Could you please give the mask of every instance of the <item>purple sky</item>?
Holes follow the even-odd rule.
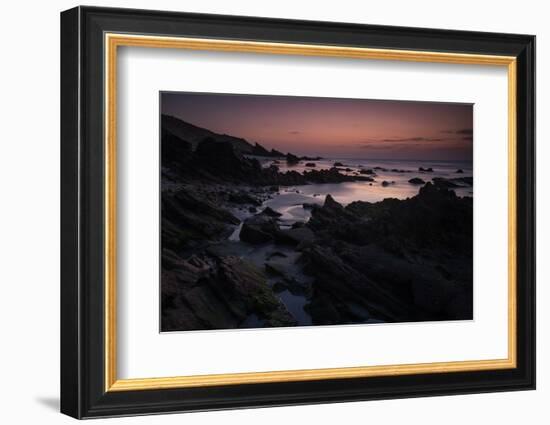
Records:
[[[469,104],[349,99],[282,96],[267,96],[171,92],[161,94],[161,109],[163,114],[172,115],[192,124],[215,132],[241,137],[251,142],[258,142],[267,148],[303,155],[318,155],[337,158],[349,157],[382,159],[473,160],[472,150],[473,106]]]

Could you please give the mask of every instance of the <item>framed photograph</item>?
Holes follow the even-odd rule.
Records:
[[[61,412],[79,418],[535,389],[535,134],[535,36],[119,9],[79,7],[61,13],[61,192],[62,196],[61,363]]]

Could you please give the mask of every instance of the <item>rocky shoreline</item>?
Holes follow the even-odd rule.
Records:
[[[192,143],[163,127],[162,138],[162,182],[161,329],[165,331],[287,326],[472,319],[473,271],[473,202],[471,197],[458,197],[453,188],[472,184],[471,178],[453,179],[434,178],[426,182],[427,169],[409,183],[420,188],[417,195],[404,200],[388,199],[374,203],[358,201],[343,206],[327,194],[321,204],[303,204],[311,218],[303,221],[283,222],[280,212],[264,206],[286,187],[323,183],[364,182],[368,184],[383,184],[376,179],[376,170],[353,174],[342,172],[343,163],[328,169],[311,168],[301,173],[294,171],[281,172],[276,165],[265,167],[248,152],[243,152],[230,140],[220,140],[214,133]],[[317,159],[297,159],[311,163]],[[236,233],[236,240],[229,240]]]

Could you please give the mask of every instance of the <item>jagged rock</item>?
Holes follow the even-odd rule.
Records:
[[[433,168],[430,167],[428,168],[419,167],[418,171],[421,172],[432,172],[434,171]]]
[[[375,203],[356,201],[344,207],[330,200],[325,207],[313,211],[309,226],[320,240],[302,251],[307,272],[314,276],[311,302],[306,306],[315,324],[355,323],[373,319],[388,321],[468,319],[472,317],[472,231],[473,219],[471,198],[457,198],[453,191],[427,183],[416,196],[406,200],[388,199]]]
[[[295,165],[299,163],[300,161],[300,159],[296,156],[290,153],[287,153],[286,158],[286,162],[290,165]]]
[[[465,173],[464,172],[462,169],[458,169],[456,172],[456,173],[461,174]]]
[[[210,199],[204,194],[190,190],[180,190],[175,193],[163,193],[162,200],[162,246],[176,251],[182,249],[189,248],[195,244],[210,240],[218,240],[228,236],[231,231],[231,226],[239,223],[238,218],[215,203],[215,199]]]
[[[261,202],[255,197],[243,191],[238,191],[240,192],[234,192],[230,193],[228,197],[228,201],[233,203],[240,204],[251,204],[255,206],[257,206],[261,205]]]
[[[280,242],[293,244],[294,245],[304,245],[312,243],[315,239],[315,235],[312,230],[308,227],[300,227],[298,228],[293,228],[286,230],[281,230],[278,235],[277,238]]]
[[[271,156],[280,157],[285,157],[285,155],[281,152],[277,150],[273,149],[271,149]],[[278,164],[278,161],[277,162]]]
[[[310,210],[315,208],[318,207],[318,204],[312,203],[303,203],[302,206],[305,209]]]
[[[343,167],[344,165],[343,163],[339,162],[334,162],[333,166],[336,167]]]
[[[294,319],[275,295],[267,283],[265,275],[253,265],[237,257],[227,256],[215,262],[206,258],[195,258],[183,261],[183,269],[176,272],[163,272],[162,287],[162,327],[163,331],[178,330],[237,328],[241,326],[249,316],[253,314],[265,321],[270,326],[291,326],[296,324]]]
[[[264,214],[259,214],[246,219],[243,223],[239,236],[241,241],[253,244],[262,244],[273,240],[280,231],[279,227],[274,219]]]
[[[283,215],[269,207],[267,207],[259,214],[268,215],[266,216],[277,218],[275,217],[280,217]]]
[[[312,162],[308,162],[304,165],[307,167],[316,167],[316,164]]]

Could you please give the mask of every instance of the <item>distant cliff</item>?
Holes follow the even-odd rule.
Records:
[[[224,134],[219,134],[186,122],[175,117],[167,115],[162,115],[161,120],[161,127],[163,131],[169,133],[174,136],[191,144],[192,151],[197,149],[198,143],[207,138],[211,138],[219,142],[226,142],[232,145],[234,150],[242,154],[270,157],[284,157],[284,154],[275,150],[270,151],[266,149],[259,143],[252,144],[241,138]]]

